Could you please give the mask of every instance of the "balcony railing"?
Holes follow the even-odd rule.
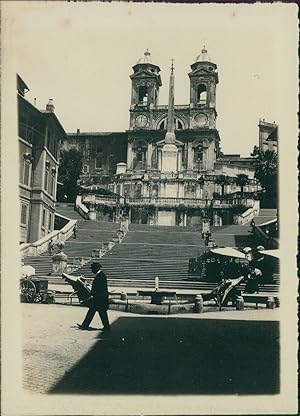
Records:
[[[201,199],[193,198],[159,197],[143,197],[139,198],[126,198],[126,202],[130,205],[139,205],[143,204],[148,205],[153,205],[159,207],[176,207],[180,205],[183,205],[187,207],[200,208],[205,208],[206,204],[205,200]]]
[[[226,208],[236,206],[244,206],[248,208],[252,208],[254,205],[254,200],[250,198],[229,198],[227,199],[217,199],[213,200],[213,207],[216,208]]]
[[[207,208],[210,206],[217,209],[228,208],[242,205],[246,208],[253,207],[254,203],[254,200],[248,199],[235,198],[222,200],[212,200],[205,198],[188,198],[166,197],[132,197],[98,196],[89,194],[83,197],[83,203],[98,204],[114,206],[118,204],[122,204],[126,203],[130,206],[151,205],[158,207],[167,207],[172,208],[180,206],[184,206],[188,208]]]
[[[185,104],[187,105],[175,105],[174,108],[176,110],[183,109],[187,109],[189,108],[189,104]],[[168,109],[168,105],[157,105],[156,104],[155,109],[162,110],[160,109],[166,110]]]

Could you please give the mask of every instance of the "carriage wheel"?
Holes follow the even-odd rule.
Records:
[[[35,284],[31,281],[27,279],[25,279],[20,282],[20,289],[21,295],[25,300],[26,303],[30,303],[33,302],[36,294],[36,288]]]

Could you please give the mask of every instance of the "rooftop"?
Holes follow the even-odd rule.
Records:
[[[212,62],[211,58],[210,57],[207,52],[207,50],[204,45],[202,51],[201,49],[201,54],[199,55],[195,58],[195,62]]]
[[[147,47],[147,49],[144,53],[144,54],[137,62],[137,64],[146,64],[148,63],[152,64],[151,54],[150,53],[148,49]]]

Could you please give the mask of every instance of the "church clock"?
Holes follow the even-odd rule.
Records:
[[[146,127],[146,126],[148,122],[148,117],[146,115],[142,114],[138,115],[135,119],[135,127],[142,128]]]
[[[208,117],[203,113],[197,113],[199,114],[195,115],[194,120],[197,126],[200,127],[204,127],[206,126],[208,121]]]

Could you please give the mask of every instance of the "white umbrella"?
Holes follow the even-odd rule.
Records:
[[[263,255],[270,255],[268,256],[274,257],[279,259],[280,257],[280,250],[278,249],[274,249],[272,250],[260,250],[259,252]]]
[[[241,252],[230,247],[225,247],[223,248],[218,248],[209,250],[212,252],[212,253],[224,256],[236,258],[245,258],[245,254]]]
[[[23,265],[21,268],[21,273],[22,277],[28,277],[32,275],[35,275],[35,268],[31,267],[33,266],[27,265]]]

